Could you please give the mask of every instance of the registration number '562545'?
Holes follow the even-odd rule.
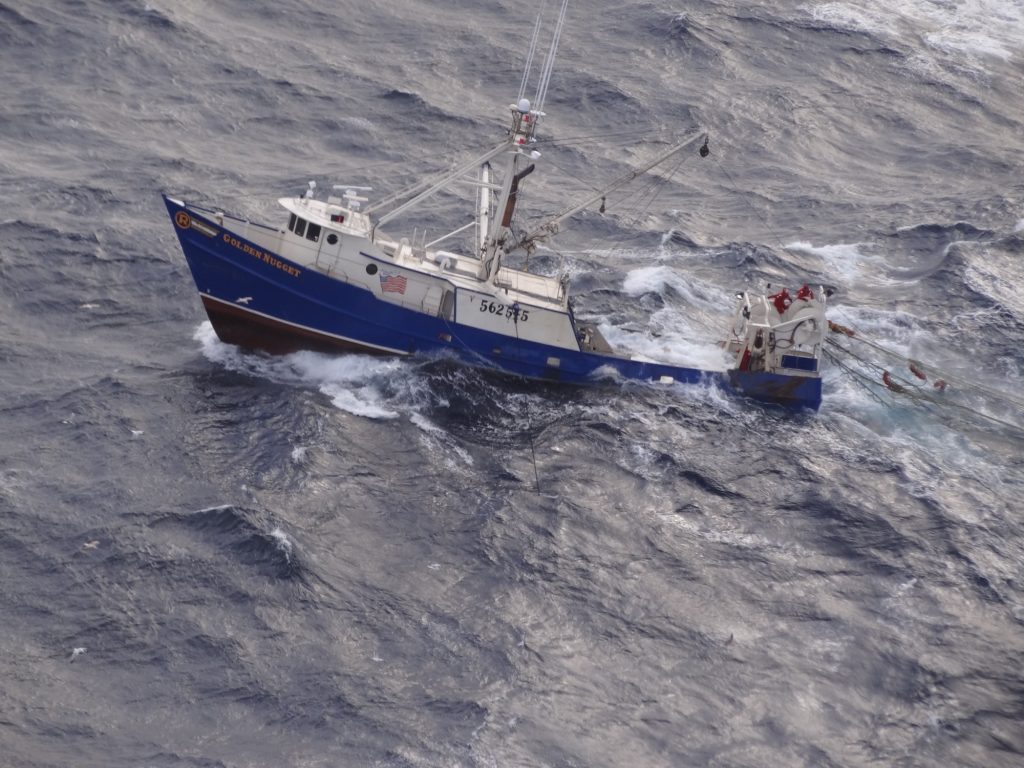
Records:
[[[483,299],[480,303],[480,311],[504,317],[508,320],[514,319],[518,313],[518,321],[524,322],[528,321],[530,311],[522,309],[517,304],[508,305]]]

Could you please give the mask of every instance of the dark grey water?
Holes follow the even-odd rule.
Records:
[[[1024,8],[1014,0],[715,3],[573,1],[547,104],[550,137],[604,136],[545,148],[546,167],[523,206],[550,212],[650,152],[607,134],[707,126],[713,155],[687,161],[657,199],[610,197],[607,215],[586,214],[539,256],[541,267],[567,268],[580,295],[578,315],[600,321],[612,341],[709,365],[735,289],[809,281],[836,285],[833,318],[955,377],[947,406],[914,404],[830,367],[820,414],[788,414],[697,388],[564,390],[495,379],[442,363],[299,355],[277,360],[243,354],[212,337],[158,194],[163,191],[277,222],[275,198],[304,190],[307,181],[374,184],[378,197],[460,149],[498,140],[518,85],[535,4],[400,0],[366,3],[0,0],[0,577],[0,765],[42,766],[985,766],[1024,765],[1024,441],[1019,406],[975,387],[1024,396],[1024,97]],[[455,205],[445,200],[413,225],[455,221]]]

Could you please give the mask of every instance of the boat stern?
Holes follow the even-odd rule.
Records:
[[[822,384],[820,376],[799,376],[761,371],[753,372],[733,369],[728,372],[728,380],[730,388],[737,393],[762,401],[790,407],[818,410],[822,399]]]
[[[815,291],[805,284],[792,297],[785,288],[772,295],[752,295],[745,292],[738,294],[739,303],[726,347],[735,357],[735,367],[728,372],[731,387],[742,394],[762,400],[800,407],[818,408],[821,402],[821,381],[819,367],[828,326],[825,314],[826,301],[830,292],[821,287]]]

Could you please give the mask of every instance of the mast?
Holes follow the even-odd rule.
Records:
[[[477,256],[483,259],[490,225],[491,181],[491,166],[489,162],[485,162],[480,166],[479,177],[479,185],[477,219]]]
[[[544,0],[541,6],[534,29],[527,61],[520,89],[520,97],[515,105],[511,105],[512,123],[509,133],[512,145],[506,167],[501,190],[495,210],[502,215],[492,221],[483,249],[483,261],[479,277],[492,284],[500,268],[503,257],[508,250],[507,243],[510,233],[510,227],[518,195],[519,183],[535,169],[532,163],[524,168],[527,147],[535,141],[536,126],[542,116],[552,70],[564,23],[569,0],[562,0],[550,45],[539,75],[534,109],[524,95],[541,28],[541,21],[544,14]],[[537,150],[530,150],[529,160],[536,160],[541,156]]]
[[[517,200],[519,182],[535,169],[533,163],[523,169],[525,146],[533,142],[536,123],[541,113],[531,109],[529,101],[525,98],[510,107],[513,121],[510,130],[511,146],[495,210],[501,214],[491,220],[482,252],[483,261],[479,275],[480,279],[491,283],[500,268],[502,259],[507,251],[506,245],[511,231],[511,222]],[[541,154],[534,150],[529,155],[529,159],[537,159]]]

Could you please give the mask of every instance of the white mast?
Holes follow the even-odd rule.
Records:
[[[541,108],[546,95],[568,5],[568,0],[562,2],[551,43],[539,76],[537,91],[537,108],[531,108],[530,101],[521,96],[525,90],[539,34],[545,4],[543,0],[535,27],[520,92],[520,99],[511,107],[512,125],[509,131],[512,145],[495,211],[497,215],[492,221],[483,249],[483,262],[480,272],[480,278],[492,283],[500,268],[502,259],[507,250],[511,223],[517,199],[519,183],[535,169],[532,163],[524,168],[525,160],[524,149],[533,143],[537,123],[544,113]],[[541,154],[536,151],[530,151],[529,160],[536,160]]]
[[[480,166],[477,220],[477,256],[483,258],[490,226],[490,218],[491,212],[490,208],[492,195],[491,188],[491,166],[489,162],[485,162]]]

